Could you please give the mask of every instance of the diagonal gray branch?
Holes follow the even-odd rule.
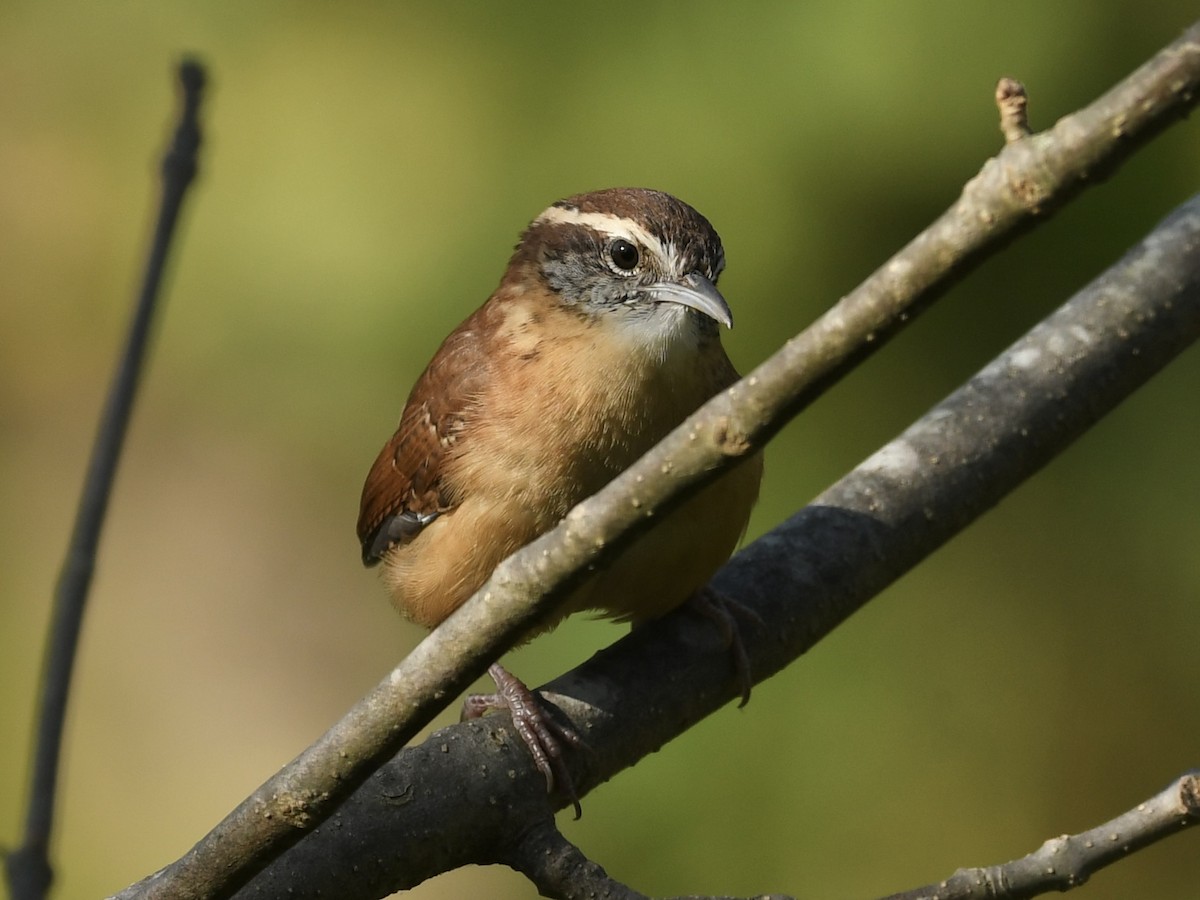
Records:
[[[585,566],[602,564],[657,514],[767,440],[836,377],[881,344],[958,277],[1118,163],[1195,104],[1200,86],[1200,24],[1195,26],[1091,106],[1060,121],[1051,131],[1010,144],[965,187],[962,197],[944,215],[859,288],[740,383],[712,401],[609,487],[574,510],[561,525],[502,564],[484,587],[420,645],[329,732],[246,799],[180,860],[122,893],[122,897],[223,898],[325,819],[339,804],[566,593]]]
[[[1014,489],[1200,336],[1200,196],[1181,207],[1127,255],[958,390],[800,512],[737,555],[713,580],[719,592],[752,607],[766,623],[744,634],[757,681],[793,661],[859,607]],[[240,896],[372,898],[412,886],[434,875],[468,863],[510,862],[528,829],[545,825],[552,811],[537,774],[501,718],[446,728],[416,747],[403,750],[340,808],[329,822],[258,876]],[[573,754],[570,769],[581,794],[617,774],[732,699],[737,692],[725,648],[711,625],[682,611],[630,635],[549,686],[550,696],[571,718],[594,752]]]
[[[1200,822],[1200,770],[1181,776],[1153,797],[1104,824],[1076,835],[1065,835],[1046,841],[1038,850],[1023,857],[997,866],[961,869],[944,881],[890,896],[883,900],[1019,900],[1051,892],[1063,892],[1083,885],[1093,873],[1136,851]]]

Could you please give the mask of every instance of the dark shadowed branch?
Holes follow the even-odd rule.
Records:
[[[561,525],[503,563],[486,585],[428,638],[320,740],[252,794],[180,860],[124,892],[123,897],[224,898],[315,827],[573,587],[584,567],[604,564],[656,516],[761,445],[837,377],[879,346],[959,277],[1117,164],[1194,105],[1200,85],[1200,25],[1196,26],[1095,103],[1046,131],[1011,143],[968,184],[956,204],[852,294],[733,388],[716,398],[605,490],[576,508]],[[834,556],[790,559],[778,536],[761,541],[740,557],[763,567],[761,572],[735,562],[717,582],[732,579],[753,596],[772,585],[775,574],[804,560],[810,575],[857,556],[837,549]],[[874,512],[823,504],[800,514],[849,539],[868,541],[868,563],[878,554],[876,530],[889,528]],[[630,737],[644,748],[656,747],[698,716],[702,707],[721,702],[729,687],[726,668],[718,663],[721,684],[681,710],[651,702],[646,709],[671,725],[670,734],[656,726]],[[773,636],[755,655],[756,677],[775,671],[801,651]],[[641,752],[590,761],[576,783],[588,787],[613,765],[620,769]],[[911,566],[922,543],[901,535],[895,572]],[[851,584],[882,586],[880,567],[869,565]],[[958,513],[951,508],[933,521],[949,533]],[[802,634],[825,633],[815,624],[804,624]],[[846,613],[839,606],[828,606],[835,622]],[[664,631],[647,627],[636,643]],[[514,761],[517,783],[528,766]],[[986,495],[990,504],[1004,491],[998,488]],[[834,624],[819,614],[813,621]]]
[[[1200,336],[1200,201],[1198,197],[1179,209],[1129,254],[918,421],[787,521],[737,554],[712,582],[720,593],[751,607],[766,624],[743,633],[756,681],[761,681],[800,656],[848,616],[1019,485]],[[462,865],[511,862],[511,842],[548,822],[557,804],[539,788],[540,778],[502,716],[443,729],[386,764],[323,825],[255,879],[239,896],[300,898],[336,895],[349,899],[381,897]],[[734,698],[738,691],[725,647],[712,625],[683,610],[638,630],[546,687],[547,694],[582,734],[593,752],[571,755],[570,772],[581,794],[616,775]]]
[[[523,873],[538,889],[540,895],[548,897],[604,897],[613,900],[649,900],[645,895],[612,880],[600,866],[590,860],[557,830],[551,816],[530,827],[507,846],[507,863],[514,869]]]
[[[13,900],[35,900],[46,895],[53,875],[49,860],[61,744],[71,678],[103,521],[149,342],[163,272],[184,196],[196,173],[200,136],[198,114],[206,74],[199,63],[187,59],[178,68],[182,102],[175,133],[162,165],[162,195],[153,238],[126,343],[102,413],[63,567],[59,575],[45,651],[28,805],[21,845],[6,857],[6,871]]]

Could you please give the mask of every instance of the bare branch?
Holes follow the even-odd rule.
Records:
[[[111,489],[145,359],[162,278],[183,199],[196,173],[200,136],[198,116],[205,78],[204,68],[195,60],[184,60],[177,69],[183,98],[174,137],[162,163],[163,184],[156,226],[127,339],[100,420],[67,552],[55,593],[50,630],[47,637],[32,769],[29,803],[21,846],[7,855],[5,862],[10,891],[15,900],[36,900],[46,895],[53,877],[49,856],[63,729],[73,668],[99,541]]]
[[[1132,853],[1200,822],[1200,770],[1182,776],[1158,794],[1103,825],[1076,835],[1066,835],[1046,841],[1038,851],[1001,865],[983,868],[960,869],[945,881],[889,896],[883,900],[1018,900],[1052,892],[1064,892],[1084,884],[1092,874]]]
[[[392,673],[316,743],[246,799],[180,860],[125,892],[124,896],[189,898],[225,897],[325,818],[376,769],[570,591],[586,566],[603,564],[656,516],[761,445],[837,377],[870,352],[987,255],[1110,169],[1196,103],[1200,78],[1200,25],[1195,26],[1102,98],[1044,133],[1008,146],[971,181],[951,209],[852,294],[746,378],[711,402],[602,492],[577,507],[562,524],[501,564],[487,584],[411,653]]]

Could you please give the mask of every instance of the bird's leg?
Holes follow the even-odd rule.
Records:
[[[706,586],[692,594],[686,604],[688,608],[713,622],[719,629],[732,657],[741,696],[740,709],[748,703],[753,682],[749,659],[742,636],[738,615],[760,627],[765,624],[762,618],[751,608]]]
[[[572,802],[577,820],[581,815],[581,808],[574,785],[564,759],[564,744],[577,748],[585,747],[584,742],[571,727],[559,724],[549,712],[544,701],[530,690],[523,682],[496,662],[487,669],[497,688],[496,694],[471,694],[464,700],[461,720],[477,718],[492,709],[507,709],[511,715],[514,727],[529,751],[537,767],[545,775],[548,792],[553,791],[555,783]]]

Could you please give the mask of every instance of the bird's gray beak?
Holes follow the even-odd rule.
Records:
[[[732,313],[727,303],[712,281],[700,273],[694,272],[686,274],[679,282],[657,282],[648,286],[647,290],[656,302],[671,302],[692,308],[727,327],[732,328]]]

